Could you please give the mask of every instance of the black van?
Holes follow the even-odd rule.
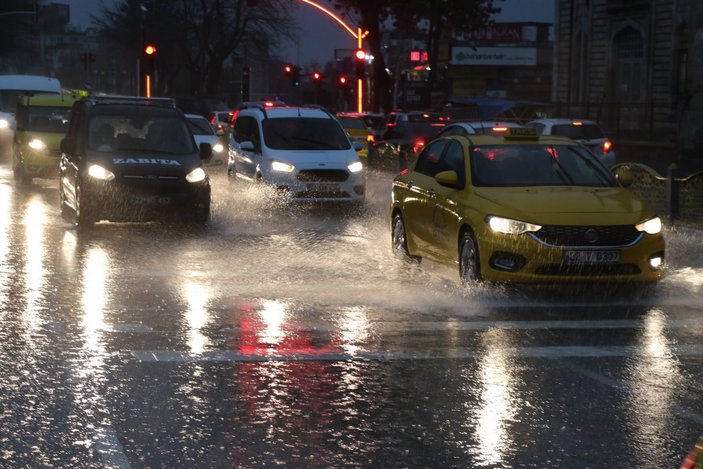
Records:
[[[197,148],[183,112],[177,108],[174,100],[166,98],[148,98],[124,96],[98,96],[84,98],[74,103],[66,137],[61,141],[60,180],[59,194],[62,215],[66,218],[73,216],[78,225],[85,226],[101,220],[119,221],[186,220],[203,225],[209,218],[211,189],[208,176],[203,168],[202,161],[211,157],[211,146],[205,142]]]

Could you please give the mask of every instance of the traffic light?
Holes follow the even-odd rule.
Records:
[[[354,56],[356,77],[358,79],[364,79],[366,70],[366,52],[362,49],[357,49]]]
[[[91,65],[95,61],[96,57],[94,53],[90,52],[82,52],[79,57],[84,66],[84,71],[87,72],[90,70],[90,63]]]
[[[145,74],[153,75],[155,68],[154,66],[157,49],[153,44],[145,44],[143,51],[143,69]]]
[[[157,50],[156,46],[150,43],[146,43],[144,46],[142,56],[142,71],[144,96],[151,98],[155,83],[155,59]]]
[[[289,64],[284,64],[284,72],[285,76],[289,79],[292,85],[296,87],[300,85],[300,74],[301,68],[297,66]]]
[[[350,82],[349,78],[345,75],[340,75],[337,80],[337,84],[340,89],[345,90],[349,88],[349,84]]]
[[[317,71],[313,71],[311,75],[312,81],[315,85],[320,86],[321,86],[323,82],[323,78],[321,72]]]

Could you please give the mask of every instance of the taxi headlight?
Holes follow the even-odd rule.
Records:
[[[29,147],[34,150],[41,151],[46,149],[47,147],[45,143],[41,140],[36,138],[31,140],[28,144]]]
[[[207,175],[203,168],[198,167],[189,172],[186,176],[186,180],[191,183],[195,183],[200,182],[206,179]]]
[[[661,232],[662,228],[662,223],[660,217],[656,217],[646,221],[635,226],[638,231],[643,231],[649,234],[656,234]]]
[[[88,168],[88,174],[92,177],[96,179],[107,181],[112,181],[115,177],[114,173],[98,165],[94,164]]]
[[[0,130],[3,130],[9,128],[9,122],[5,119],[0,119]]]
[[[216,143],[216,144],[212,146],[212,151],[216,153],[220,153],[224,150],[224,146],[220,143]]]
[[[352,163],[347,166],[348,170],[352,173],[361,172],[363,168],[363,164],[359,161],[355,161],[357,162]]]
[[[527,232],[534,232],[540,230],[542,226],[517,220],[494,216],[489,216],[486,220],[492,231],[500,233],[511,234],[521,234]]]
[[[272,170],[274,171],[281,172],[285,172],[289,173],[294,171],[295,168],[294,165],[279,161],[272,161],[271,166]]]

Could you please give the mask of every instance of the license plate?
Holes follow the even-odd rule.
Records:
[[[607,264],[618,263],[620,260],[620,251],[613,250],[603,251],[575,251],[564,251],[563,258],[565,264]]]
[[[339,192],[339,184],[308,184],[307,190],[311,192]]]
[[[171,198],[168,196],[137,196],[136,199],[137,202],[144,205],[169,205],[171,202]]]

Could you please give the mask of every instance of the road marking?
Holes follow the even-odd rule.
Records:
[[[130,469],[131,466],[127,458],[122,445],[114,430],[110,427],[101,429],[95,429],[95,447],[100,456],[101,461],[106,468],[117,469]]]

